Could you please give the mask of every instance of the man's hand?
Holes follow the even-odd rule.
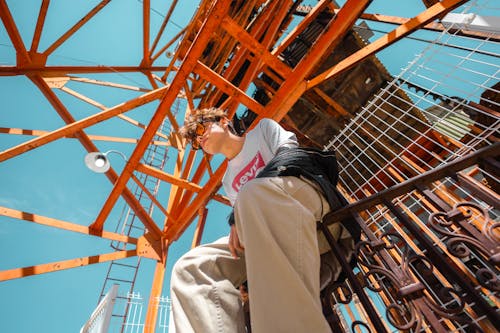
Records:
[[[244,247],[243,246],[240,242],[235,225],[232,225],[230,230],[229,239],[229,248],[232,255],[235,259],[239,258],[238,252],[242,253],[244,251]]]

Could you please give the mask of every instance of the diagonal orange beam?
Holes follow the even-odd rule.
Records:
[[[50,0],[43,0],[40,9],[39,14],[37,19],[37,23],[35,29],[32,40],[32,43],[30,48],[30,52],[36,52],[38,48],[46,16]]]
[[[196,154],[194,150],[190,150],[188,155],[185,151],[180,152],[177,157],[175,166],[174,175],[180,175],[180,178],[184,179],[188,179],[192,171],[195,160]],[[169,194],[168,206],[173,216],[178,217],[182,208],[187,205],[182,204],[183,197],[191,197],[194,192],[184,191],[178,187],[173,186]],[[199,165],[200,169],[201,166],[205,167],[206,159],[202,159]],[[192,178],[192,182],[197,183],[200,181],[201,177],[197,178],[195,174],[196,177]],[[165,226],[169,225],[171,221],[166,221]]]
[[[34,149],[61,138],[72,135],[81,130],[88,127],[109,119],[113,117],[160,98],[169,87],[162,87],[152,91],[133,99],[101,112],[75,122],[43,135],[11,148],[7,149],[0,153],[0,162],[7,160],[30,150]]]
[[[139,164],[136,169],[136,171],[141,172],[164,181],[192,192],[199,192],[203,190],[203,187],[193,182],[174,176],[163,171],[147,165],[143,164]],[[218,201],[224,204],[229,205],[229,199],[221,195],[214,195],[214,200]]]
[[[158,49],[157,53],[151,56],[151,61],[153,62],[159,57],[173,44],[185,33],[186,29],[187,28],[184,28],[176,34],[172,39],[159,50]],[[162,70],[165,71],[166,69]],[[154,51],[154,50],[155,49],[151,50]]]
[[[378,14],[371,14],[367,13],[360,16],[360,18],[376,22],[380,22],[387,23],[393,25],[400,25],[405,23],[409,20],[408,18],[400,17]],[[500,34],[496,33],[488,33],[479,31],[461,30],[454,30],[452,34],[456,35],[481,39],[486,39],[491,42],[500,42]],[[447,30],[443,24],[439,22],[434,21],[427,24],[419,28],[421,29],[441,32]]]
[[[293,74],[288,76],[281,86],[272,100],[265,108],[265,113],[261,116],[271,116],[276,120],[280,120],[290,109],[305,91],[306,87],[305,80],[318,65],[324,57],[328,55],[330,51],[340,43],[342,39],[365,9],[371,1],[367,0],[348,0],[339,11],[336,17],[334,17],[323,33],[318,38],[310,49],[308,53],[297,65],[293,70]]]
[[[193,218],[193,212],[196,213],[210,198],[218,188],[227,167],[227,160],[225,160],[214,173],[207,183],[203,187],[194,200],[186,207],[182,211],[180,215],[177,219],[177,223],[167,228],[165,236],[167,240],[172,241],[176,240],[184,231],[188,227],[190,222]]]
[[[282,24],[283,18],[280,14],[276,14],[276,8],[280,3],[276,1],[268,3],[258,16],[246,30],[253,38],[261,42],[262,45],[268,49],[271,44],[275,41],[276,36],[276,32],[272,27]],[[227,80],[232,82],[240,71],[245,62],[252,58],[251,50],[243,48],[237,48],[227,69],[224,70],[224,76]],[[238,87],[243,90],[247,88],[260,68],[261,61],[253,61],[245,72],[244,77]],[[223,94],[223,91],[215,90],[210,98],[205,101],[208,104],[216,104]],[[232,103],[231,106],[221,105],[224,109],[229,108],[228,115],[230,116],[234,114],[233,109],[237,107],[237,103]],[[290,8],[281,4],[281,6],[288,10]]]
[[[98,4],[72,27],[43,52],[43,55],[46,57],[52,53],[56,49],[76,32],[80,28],[85,24],[105,6],[112,0],[103,0]]]
[[[288,76],[291,72],[291,68],[284,63],[275,56],[270,52],[259,42],[244,29],[233,20],[226,16],[222,22],[222,26],[229,34],[240,42],[243,46],[251,51],[258,58],[266,64],[273,69],[280,75],[284,77]]]
[[[190,248],[194,248],[200,245],[208,213],[208,209],[205,207],[203,207],[199,209],[198,214],[198,223],[194,233],[192,243]]]
[[[132,178],[142,191],[142,192],[146,194],[151,201],[160,209],[165,216],[172,219],[171,215],[156,198],[145,185],[142,181],[137,178],[133,173],[131,177]]]
[[[122,259],[130,257],[137,256],[137,249],[132,249],[134,250],[121,251],[87,257],[83,257],[67,260],[42,264],[39,265],[0,271],[0,281],[4,281],[14,279],[58,271],[105,262],[109,261]]]
[[[264,108],[262,105],[249,96],[243,91],[237,87],[220,75],[212,70],[204,64],[198,61],[197,65],[194,71],[202,77],[218,87],[218,88],[231,97],[236,100],[239,101],[246,106],[255,113],[260,114],[263,112]]]
[[[0,206],[0,215],[6,216],[12,218],[47,226],[79,233],[90,235],[98,236],[105,239],[132,244],[137,244],[137,238],[127,236],[111,232],[104,231],[98,235],[94,234],[87,226],[85,226],[56,219],[13,209],[6,207]]]
[[[272,54],[277,55],[281,54],[285,50],[304,30],[304,29],[308,27],[325,8],[326,7],[331,4],[331,0],[320,0],[315,6],[306,16],[283,40],[280,45],[277,46],[272,52]]]
[[[156,35],[155,39],[152,44],[150,52],[154,52],[159,41],[164,31],[166,26],[169,21],[172,14],[177,5],[178,0],[174,0],[171,4],[169,8],[169,10],[162,23]],[[177,36],[172,39],[175,40],[178,38]]]
[[[5,0],[0,0],[0,17],[2,20],[9,36],[11,40],[16,51],[18,65],[23,64],[31,63],[31,59],[26,49],[23,41],[20,35],[16,25],[8,7]]]
[[[39,76],[30,77],[35,84],[36,84],[63,120],[68,124],[74,123],[76,121],[55,94],[44,80],[44,79]],[[134,211],[143,224],[147,227],[151,234],[157,238],[161,238],[161,231],[151,218],[144,208],[131,192],[127,189],[125,189],[122,194],[124,199]],[[75,137],[79,140],[83,147],[89,152],[94,152],[99,150],[97,148],[82,130],[75,133]],[[116,181],[118,176],[114,170],[111,168],[105,174],[113,185]],[[103,229],[100,229],[95,232],[99,232]]]
[[[358,51],[339,62],[339,63],[308,81],[306,89],[312,88],[352,67],[364,59],[387,47],[418,29],[426,25],[440,16],[450,11],[469,0],[444,0],[432,6],[415,17],[410,19],[394,30]]]
[[[178,126],[170,111],[170,108],[177,97],[178,93],[184,86],[186,81],[196,65],[215,29],[219,26],[222,19],[229,9],[230,0],[220,0],[215,3],[210,12],[199,33],[196,37],[185,59],[181,65],[168,90],[151,120],[142,137],[126,164],[112,191],[109,195],[98,216],[91,227],[97,230],[102,230],[103,225],[112,208],[138,165],[146,149],[158,128],[163,122],[167,115],[174,130],[177,130]]]

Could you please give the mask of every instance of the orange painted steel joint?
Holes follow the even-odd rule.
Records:
[[[137,255],[143,257],[155,260],[165,264],[166,260],[166,255],[169,243],[167,238],[163,237],[163,235],[160,239],[156,239],[155,236],[148,232],[139,238],[137,244]]]

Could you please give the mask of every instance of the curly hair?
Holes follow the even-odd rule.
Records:
[[[189,140],[192,140],[196,138],[196,130],[197,124],[209,121],[217,121],[227,116],[224,110],[215,107],[211,107],[197,110],[191,114],[185,122],[183,126],[179,130],[179,134],[183,137]]]

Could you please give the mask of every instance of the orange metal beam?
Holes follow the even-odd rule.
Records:
[[[27,64],[31,63],[31,58],[26,49],[24,43],[11,14],[7,4],[6,4],[5,0],[0,0],[0,17],[2,20],[9,36],[11,40],[16,51],[18,65],[21,64]]]
[[[137,239],[135,238],[107,231],[103,231],[98,235],[92,232],[88,227],[77,224],[51,218],[5,207],[0,206],[0,215],[35,223],[56,228],[75,232],[90,235],[98,236],[102,238],[132,244],[137,244]]]
[[[262,18],[271,23],[265,25],[261,22],[255,22],[261,24],[262,28],[258,29],[256,34],[254,34],[254,39],[259,40],[262,47],[266,54],[268,54],[274,58],[273,54],[267,51],[276,43],[282,33],[282,29],[286,29],[282,24],[293,4],[293,1],[282,2],[277,9],[272,11],[270,9],[268,15],[272,16],[271,20],[267,19],[267,15]],[[275,72],[264,67],[262,59],[256,58],[249,66],[239,86],[242,89],[246,90],[251,82],[255,83],[258,74],[263,68],[266,75],[270,76],[272,75],[277,76]],[[238,107],[237,101],[231,101],[229,108],[229,114],[230,116],[234,115]],[[292,71],[289,67],[283,63],[285,70],[285,75],[288,75]],[[249,48],[248,53],[252,54],[253,50]],[[280,82],[283,80],[281,77],[275,82]]]
[[[7,76],[24,75],[39,74],[45,76],[62,76],[68,73],[78,74],[89,73],[114,73],[129,72],[160,71],[160,72],[164,71],[168,68],[164,66],[155,66],[151,67],[147,66],[118,66],[114,67],[102,66],[31,66],[27,67],[22,64],[18,64],[18,66],[0,66],[0,76]]]
[[[401,25],[406,23],[410,18],[399,17],[379,14],[372,14],[366,13],[362,14],[360,18],[376,22],[380,22],[395,25]],[[500,34],[491,33],[487,33],[479,31],[457,30],[451,29],[454,35],[458,35],[463,36],[474,38],[487,39],[490,41],[500,41]],[[442,23],[436,22],[432,22],[420,27],[420,29],[434,31],[439,31],[441,32],[447,30]]]
[[[161,296],[162,292],[165,274],[165,263],[157,262],[155,267],[155,271],[150,292],[149,305],[147,309],[143,333],[154,333],[155,331],[159,305],[157,306],[160,295]]]
[[[206,220],[208,213],[208,209],[204,207],[201,207],[198,212],[199,219],[198,220],[198,224],[195,231],[193,236],[193,240],[190,248],[194,248],[200,245],[201,240],[203,233]]]
[[[271,44],[270,37],[274,43],[275,37],[275,31],[270,27],[274,21],[282,22],[282,16],[274,14],[276,13],[275,7],[280,3],[279,1],[269,2],[269,3],[252,23],[250,27],[246,30],[255,40],[261,41],[261,44],[268,49]],[[228,68],[224,72],[224,76],[228,81],[232,81],[239,72],[247,59],[251,58],[251,50],[243,48],[238,48],[232,58]],[[245,90],[250,82],[256,74],[260,67],[261,61],[253,61],[245,73],[244,77],[238,85],[240,89]],[[212,92],[213,94],[210,99],[203,101],[208,104],[214,105],[220,98],[223,92],[217,90]],[[234,114],[233,109],[237,106],[236,103],[231,103],[232,106],[224,105],[224,109],[229,108],[229,116]],[[265,40],[263,40],[263,35],[266,34]]]
[[[107,107],[92,99],[64,86],[59,89],[73,96],[102,110],[106,110]],[[123,120],[140,128],[145,129],[146,125],[142,124],[136,120],[122,114],[117,115],[117,117]],[[170,138],[166,135],[160,132],[156,132],[155,135],[164,138],[170,142]],[[115,85],[112,83],[103,83],[103,85],[113,86],[128,89],[126,85]],[[92,81],[97,82],[94,84],[100,84],[95,80],[84,80],[86,79],[78,80],[78,79],[74,81],[79,81],[89,83],[93,83]],[[137,88],[133,90],[147,91],[151,91],[151,89],[145,89]],[[179,94],[180,98],[182,94]],[[138,142],[138,140],[135,141]]]
[[[468,1],[466,0],[443,0],[424,11],[415,17],[407,21],[394,30],[346,58],[330,68],[307,82],[307,89],[310,89],[339,74],[352,67],[369,56],[370,56],[383,49],[406,36],[442,15]]]
[[[272,51],[272,54],[277,55],[281,54],[304,30],[305,28],[309,26],[312,21],[317,17],[319,13],[323,11],[331,2],[331,0],[320,0],[316,5],[307,15],[287,36],[281,43],[281,44]]]
[[[276,120],[280,120],[307,89],[305,80],[316,67],[321,60],[336,46],[341,42],[342,38],[352,26],[370,2],[369,0],[348,0],[340,10],[337,16],[331,20],[333,20],[311,48],[309,52],[298,64],[294,69],[292,74],[285,80],[270,103],[266,106],[265,112],[256,119],[266,116],[270,116]]]
[[[178,156],[176,160],[176,166],[174,171],[174,175],[179,175],[183,179],[188,179],[194,164],[196,155],[196,151],[190,150],[189,154],[185,155],[186,151],[182,151]],[[193,193],[188,191],[182,191],[179,187],[173,186],[170,192],[168,206],[172,214],[176,217],[178,217],[183,207],[187,206],[187,203],[183,204],[182,201],[184,197],[191,197]],[[204,168],[206,161],[202,160],[199,165],[198,171],[203,165],[203,169]],[[201,178],[196,178],[196,174],[191,182],[198,183]],[[170,225],[168,220],[165,225],[166,227]]]
[[[80,28],[86,23],[104,7],[112,0],[103,0],[98,4],[72,27],[43,52],[43,56],[46,57],[52,53],[56,49],[70,37]]]
[[[133,173],[131,177],[134,181],[140,188],[156,206],[161,210],[164,215],[171,219],[173,219],[166,209],[161,204],[151,192],[146,187],[143,183],[143,182],[138,179]]]
[[[158,128],[164,120],[165,116],[169,116],[173,129],[177,129],[176,119],[171,115],[170,108],[179,92],[183,87],[186,80],[196,65],[198,59],[202,54],[212,34],[219,25],[222,19],[228,10],[230,4],[229,0],[220,0],[215,3],[194,42],[190,49],[186,58],[180,67],[168,90],[151,120],[141,139],[126,164],[122,173],[116,182],[114,187],[103,206],[92,227],[97,230],[101,230],[104,223],[112,208],[123,190],[135,169],[140,162],[145,150]]]
[[[0,133],[15,135],[19,135],[40,136],[45,135],[50,132],[43,130],[37,130],[14,128],[10,128],[0,127]],[[96,141],[121,142],[119,143],[130,143],[134,144],[138,142],[139,139],[133,138],[114,137],[110,136],[94,135],[87,135],[91,140]],[[159,146],[172,146],[169,142],[154,140],[151,144]],[[67,136],[67,138],[75,138],[75,134]]]
[[[63,120],[68,124],[74,123],[76,121],[57,97],[44,80],[44,79],[38,76],[35,76],[30,78],[39,88]],[[125,200],[134,211],[143,224],[147,227],[151,234],[157,238],[161,238],[161,230],[156,225],[144,208],[131,192],[127,189],[122,193]],[[99,150],[97,148],[82,130],[75,133],[76,138],[80,141],[83,147],[89,152],[94,152]],[[117,181],[118,176],[112,168],[105,174],[113,185]],[[94,230],[96,232],[101,232],[103,228]]]
[[[151,56],[151,61],[154,61],[173,44],[185,33],[186,29],[184,28],[176,35],[166,44],[155,54]],[[163,71],[164,71],[167,69],[165,68]],[[153,48],[152,52],[154,50]]]
[[[156,35],[155,39],[152,44],[152,46],[150,50],[151,53],[155,50],[158,43],[164,31],[166,26],[169,21],[172,14],[177,5],[178,0],[174,0],[171,4],[169,8],[169,10],[162,23]],[[175,40],[178,38],[177,36],[172,39]],[[170,43],[171,42],[167,43],[170,44]],[[151,58],[151,54],[150,55]]]
[[[141,87],[122,84],[117,83],[113,82],[98,80],[86,78],[72,76],[68,76],[68,80],[84,83],[96,85],[105,86],[123,89],[135,91],[148,92],[152,90],[148,88],[141,88]]]
[[[193,192],[199,192],[202,188],[202,186],[174,176],[167,173],[163,171],[144,164],[139,164],[136,169],[139,172],[141,172],[162,180],[170,183],[176,186],[178,186]]]
[[[198,193],[204,188],[196,183],[195,183],[169,174],[163,171],[147,165],[143,164],[139,164],[136,169],[136,171],[141,172],[170,183],[176,186],[180,187],[189,191]],[[214,200],[218,201],[225,204],[229,205],[229,199],[221,195],[214,195]]]
[[[101,112],[67,125],[44,135],[0,152],[0,162],[7,160],[30,150],[34,149],[61,138],[74,134],[83,129],[109,119],[120,114],[131,110],[139,106],[146,104],[159,98],[164,94],[168,87],[162,87],[152,91],[133,99]]]
[[[246,106],[255,113],[260,114],[263,112],[264,108],[262,105],[249,96],[243,91],[212,70],[204,64],[198,61],[198,63],[194,71],[202,77],[218,87],[221,90],[236,100],[239,101]]]
[[[168,228],[165,235],[168,240],[173,241],[177,239],[188,226],[193,217],[193,212],[197,212],[208,200],[220,186],[220,182],[226,170],[227,166],[227,160],[225,160],[214,173],[213,175],[198,194],[191,204],[184,208],[181,213],[177,220],[176,224]]]
[[[0,281],[4,281],[19,278],[47,273],[94,264],[136,256],[136,249],[133,250],[121,251],[98,255],[73,259],[26,267],[0,271]]]
[[[30,49],[30,53],[36,53],[38,48],[39,43],[43,28],[50,0],[43,0],[40,9],[39,14],[37,20],[37,22],[33,36],[32,43]]]
[[[232,36],[240,42],[242,46],[250,50],[254,53],[257,58],[262,61],[274,70],[283,77],[285,77],[291,73],[291,68],[284,63],[275,56],[270,53],[267,49],[245,30],[229,17],[225,17],[222,23],[222,27]]]
[[[142,62],[148,64],[149,64],[150,54],[149,50],[150,34],[150,0],[143,0],[143,57]]]

